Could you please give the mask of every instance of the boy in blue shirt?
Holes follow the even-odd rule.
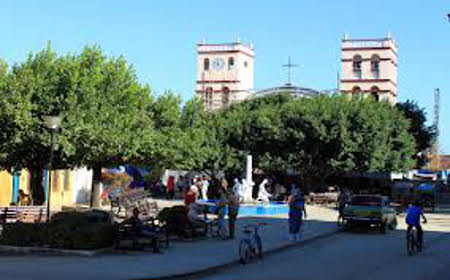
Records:
[[[423,239],[423,232],[422,228],[420,224],[420,216],[424,217],[423,218],[423,223],[426,223],[427,221],[424,215],[423,209],[420,201],[416,200],[406,211],[406,216],[405,220],[407,225],[408,225],[407,230],[407,234],[409,234],[413,227],[415,227],[417,231],[417,235],[418,241],[420,245],[419,250],[421,250]]]

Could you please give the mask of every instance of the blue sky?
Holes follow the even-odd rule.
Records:
[[[293,79],[297,84],[318,89],[330,89],[336,87],[336,74],[340,66],[340,40],[346,32],[351,37],[384,37],[390,31],[399,45],[398,90],[399,100],[414,99],[427,110],[429,119],[432,119],[433,93],[435,87],[441,88],[441,135],[440,140],[443,152],[450,153],[450,134],[449,130],[450,106],[450,25],[445,15],[450,12],[450,2],[442,0],[427,1],[419,0],[338,1],[334,0],[312,1],[271,1],[267,0],[249,1],[230,0],[224,1],[207,0],[173,1],[103,1],[97,0],[41,1],[1,1],[0,34],[0,56],[10,64],[24,60],[29,52],[41,50],[50,39],[52,48],[60,53],[80,51],[85,44],[99,44],[106,53],[113,56],[124,55],[134,66],[141,82],[149,83],[157,94],[169,89],[182,95],[185,100],[193,96],[195,83],[196,59],[195,46],[203,37],[209,42],[229,42],[239,37],[244,41],[253,43],[255,48],[255,88],[260,89],[280,84],[286,81],[286,73],[281,66],[290,54],[295,63],[301,66],[294,71]]]

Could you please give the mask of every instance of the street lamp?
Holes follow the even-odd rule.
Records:
[[[42,117],[44,124],[44,126],[50,130],[51,132],[51,141],[50,158],[48,168],[49,176],[49,180],[47,198],[47,222],[51,221],[50,220],[50,200],[51,196],[52,176],[52,168],[53,156],[55,141],[55,137],[57,132],[61,126],[62,118],[64,118],[60,115],[54,116],[56,115],[46,115]]]

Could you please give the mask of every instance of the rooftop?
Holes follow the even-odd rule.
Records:
[[[343,47],[354,47],[358,48],[377,47],[394,47],[395,50],[397,47],[396,41],[389,35],[387,37],[379,38],[358,38],[350,39],[346,34],[342,40]]]
[[[268,88],[258,91],[253,94],[253,97],[261,97],[269,95],[273,95],[283,93],[289,93],[295,98],[302,98],[306,97],[307,98],[317,96],[321,94],[320,92],[313,89],[297,86],[293,85],[289,83],[285,83],[287,84],[281,86]]]

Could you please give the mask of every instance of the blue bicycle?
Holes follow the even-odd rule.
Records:
[[[252,259],[256,257],[262,258],[263,250],[261,238],[258,231],[260,225],[266,225],[266,223],[260,223],[256,224],[244,225],[244,236],[241,240],[239,246],[239,255],[241,264],[246,264]]]

